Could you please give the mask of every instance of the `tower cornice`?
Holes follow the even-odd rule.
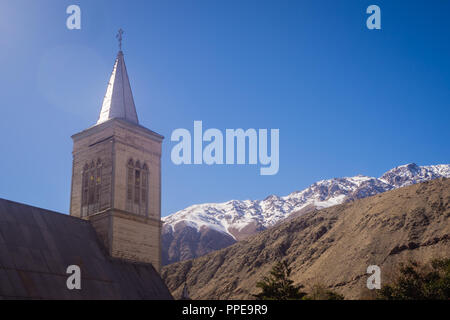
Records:
[[[137,133],[143,134],[147,137],[160,143],[165,137],[149,129],[138,124],[131,123],[128,121],[118,118],[114,118],[107,121],[97,125],[95,125],[71,136],[71,138],[75,141],[85,137],[102,131],[106,128],[116,125],[124,127],[128,129]]]

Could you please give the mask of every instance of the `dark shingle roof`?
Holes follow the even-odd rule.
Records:
[[[37,299],[172,299],[171,294],[157,272],[151,264],[135,263],[109,257],[102,247],[90,222],[66,215],[5,200],[0,198],[0,298]],[[68,265],[78,265],[81,269],[81,290],[68,290],[66,284],[67,279],[70,275],[65,273]]]

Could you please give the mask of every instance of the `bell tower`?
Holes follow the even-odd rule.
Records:
[[[113,69],[103,102],[99,118],[95,125],[73,136],[73,158],[70,215],[89,220],[92,224],[109,253],[113,257],[139,262],[152,263],[156,270],[161,270],[161,147],[164,137],[140,125],[138,119],[122,49],[117,55]],[[119,31],[120,47],[122,33]]]

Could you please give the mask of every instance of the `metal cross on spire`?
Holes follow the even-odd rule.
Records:
[[[121,28],[118,31],[118,32],[116,36],[117,40],[118,38],[119,44],[119,48],[121,52],[122,48],[122,36],[124,32]]]

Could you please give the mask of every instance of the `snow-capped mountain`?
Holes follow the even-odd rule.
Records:
[[[222,203],[210,203],[194,205],[163,218],[164,223],[163,234],[163,264],[192,258],[227,246],[248,236],[272,226],[295,213],[296,216],[309,211],[328,207],[352,200],[363,198],[397,188],[441,177],[450,177],[450,165],[417,166],[416,164],[407,164],[390,170],[378,178],[359,175],[354,177],[336,178],[318,181],[302,191],[297,191],[282,197],[274,195],[269,196],[263,200],[232,200]]]
[[[395,187],[402,187],[442,177],[450,177],[450,165],[419,166],[413,163],[397,167],[387,172],[379,179]]]

